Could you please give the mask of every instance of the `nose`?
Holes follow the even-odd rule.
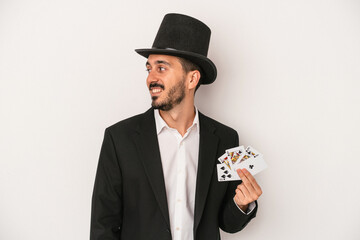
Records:
[[[148,74],[146,81],[147,83],[148,88],[150,84],[150,83],[154,82],[158,82],[158,78],[156,77],[156,73],[154,71],[150,71]]]

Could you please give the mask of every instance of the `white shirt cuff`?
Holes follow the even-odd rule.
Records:
[[[253,211],[256,206],[256,203],[255,202],[251,202],[249,205],[247,210],[246,213],[237,205],[234,199],[233,200],[237,208],[243,213],[247,215],[248,215]]]

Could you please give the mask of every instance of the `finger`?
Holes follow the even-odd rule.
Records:
[[[236,193],[235,196],[235,200],[238,205],[245,205],[243,204],[245,201],[245,197],[243,193],[242,193],[240,189],[236,189],[235,192]]]
[[[247,199],[251,198],[252,194],[250,192],[244,184],[240,184],[239,186],[238,184],[238,189],[241,191],[245,198],[246,199]]]
[[[237,194],[237,195],[234,196],[237,197],[238,202],[236,202],[240,205],[245,205],[250,204],[248,203],[255,201],[250,197],[250,193],[247,190],[245,186],[242,184],[240,184],[236,190]]]
[[[240,179],[244,182],[244,181],[246,177],[243,171],[242,172],[242,168],[241,170],[240,168],[236,170],[238,175],[239,175]]]
[[[238,205],[246,205],[244,204],[246,200],[246,199],[244,195],[241,191],[242,190],[236,189],[235,191],[236,193],[234,198],[235,200]]]
[[[248,190],[244,184],[240,184],[239,186],[238,184],[238,189],[242,192],[245,197],[246,201],[245,200],[245,204],[248,204],[257,200],[259,197],[256,193],[254,189],[249,190],[249,188]]]
[[[246,169],[241,169],[243,170],[238,169],[239,175],[240,176],[242,176],[243,183],[241,184],[245,185],[249,193],[250,194],[244,193],[247,194],[247,199],[253,200],[250,202],[257,200],[262,193],[261,188],[257,185],[259,187],[257,188],[256,189],[256,185],[249,180],[249,178],[257,184],[255,179],[253,177]]]
[[[248,170],[244,168],[245,169],[242,169],[243,174],[247,177],[245,178],[248,179],[250,183],[253,187],[253,188],[258,196],[260,196],[262,193],[261,187],[258,184],[256,180],[253,176]]]
[[[241,179],[243,183],[248,189],[251,192],[256,192],[251,182],[245,174],[245,171],[243,171],[247,169],[237,169],[238,174]]]

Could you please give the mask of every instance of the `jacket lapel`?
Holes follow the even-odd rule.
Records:
[[[144,113],[144,118],[136,130],[137,134],[134,134],[134,140],[136,144],[140,158],[161,211],[170,229],[169,214],[162,166],[160,153],[156,131],[156,127],[153,110],[152,108]],[[197,174],[195,200],[194,225],[194,230],[196,230],[202,216],[213,171],[213,161],[216,157],[219,138],[214,134],[215,130],[215,127],[209,123],[204,115],[199,112],[200,132],[198,170]]]
[[[199,112],[200,132],[199,154],[198,167],[197,177],[196,184],[195,205],[194,222],[194,230],[196,231],[197,227],[199,223],[203,212],[206,199],[214,167],[214,159],[216,159],[216,156],[218,145],[219,138],[214,134],[215,127],[209,123],[204,115]]]
[[[153,108],[144,113],[144,119],[139,125],[137,130],[137,134],[134,135],[134,140],[136,144],[139,154],[141,160],[147,176],[157,201],[160,209],[170,229],[170,225],[168,209],[166,193],[162,166],[160,153],[157,136]]]

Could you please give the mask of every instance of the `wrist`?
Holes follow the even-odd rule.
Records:
[[[238,203],[234,197],[234,201],[240,209],[244,212],[246,212],[248,210],[249,204],[243,205]]]

